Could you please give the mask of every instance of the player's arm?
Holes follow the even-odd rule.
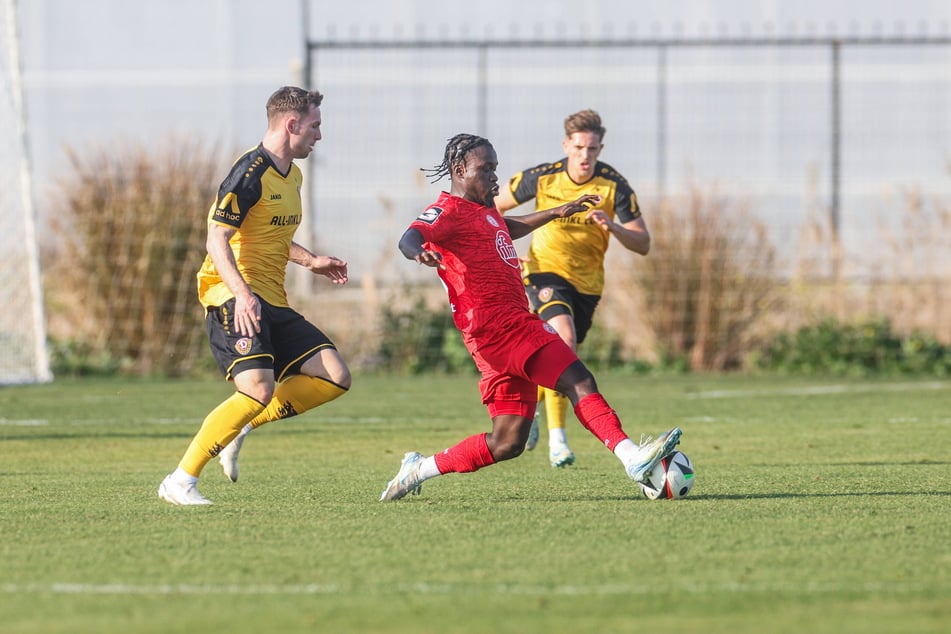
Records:
[[[504,219],[512,239],[517,239],[522,237],[541,226],[557,218],[565,218],[577,213],[589,210],[593,206],[601,202],[601,195],[584,195],[573,201],[552,209],[543,210],[521,216],[506,216]]]
[[[346,284],[348,280],[347,262],[334,256],[316,255],[296,242],[292,242],[289,253],[289,260],[309,270],[313,273],[327,277],[335,284]]]
[[[399,242],[398,247],[402,254],[408,259],[416,261],[419,264],[437,268],[441,266],[441,254],[435,251],[423,248],[425,241],[422,235],[417,229],[409,228],[404,233]]]
[[[251,336],[260,331],[261,305],[239,270],[230,242],[231,237],[236,233],[237,228],[212,221],[208,225],[208,232],[206,240],[206,248],[219,276],[234,296],[236,301],[234,318],[237,330],[244,336]]]
[[[651,238],[645,222],[641,215],[636,218],[623,223],[619,223],[611,220],[600,210],[591,210],[585,218],[592,220],[614,236],[625,248],[641,255],[647,255],[650,248]]]

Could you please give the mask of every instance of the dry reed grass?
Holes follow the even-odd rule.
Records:
[[[847,324],[886,317],[898,333],[925,331],[951,344],[951,209],[946,201],[926,201],[917,190],[906,191],[897,214],[878,221],[879,248],[870,253],[846,253],[818,205],[809,206],[791,264],[779,264],[765,227],[751,215],[748,205],[695,186],[682,196],[661,201],[648,217],[654,245],[646,258],[636,257],[615,245],[608,253],[607,285],[595,322],[622,342],[622,357],[655,363],[681,359],[693,370],[715,371],[741,368],[751,353],[777,333],[816,324],[831,317]],[[106,354],[130,373],[181,375],[207,364],[204,329],[195,295],[195,272],[204,256],[205,214],[223,170],[218,150],[195,142],[172,140],[160,149],[125,144],[118,150],[68,151],[73,172],[57,181],[52,213],[55,248],[44,253],[49,333],[53,339],[83,342],[91,355]],[[357,284],[341,289],[292,267],[289,290],[293,304],[331,336],[354,368],[375,368],[382,338],[382,308],[405,306],[422,298],[427,310],[445,311],[444,292],[430,278],[395,273],[402,260],[395,249],[398,228],[392,202],[381,199],[382,219],[391,238],[370,271],[350,271]]]
[[[218,149],[195,141],[172,139],[159,148],[135,144],[119,144],[98,149],[66,149],[72,171],[55,183],[51,228],[59,239],[45,266],[51,338],[83,342],[92,354],[109,356],[127,373],[179,375],[191,372],[204,350],[202,313],[195,296],[195,274],[203,258],[206,215],[221,173]]]
[[[761,334],[760,324],[779,301],[776,255],[764,225],[751,216],[747,207],[727,200],[714,189],[706,192],[693,186],[684,197],[664,200],[649,218],[652,246],[648,257],[632,259],[632,255],[617,248],[610,250],[608,280],[598,317],[604,326],[618,333],[625,348],[636,356],[654,362],[665,359],[684,359],[693,371],[714,371],[738,368]]]
[[[856,323],[886,318],[895,333],[904,337],[918,331],[929,333],[942,343],[951,345],[951,210],[947,201],[924,199],[919,189],[902,191],[900,202],[887,211],[877,214],[869,213],[869,231],[873,232],[874,247],[857,252],[847,252],[842,246],[826,215],[813,211],[802,226],[797,257],[790,281],[793,297],[780,321],[781,329],[793,330],[831,317],[843,323]]]

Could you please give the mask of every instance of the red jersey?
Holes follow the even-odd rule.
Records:
[[[530,312],[520,273],[520,261],[504,220],[497,210],[447,193],[443,191],[439,198],[412,222],[410,227],[419,231],[425,241],[424,247],[441,254],[443,268],[438,269],[438,274],[446,286],[455,325],[468,338],[480,339],[487,333],[498,332]]]

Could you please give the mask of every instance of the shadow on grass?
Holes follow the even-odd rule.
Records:
[[[951,497],[951,491],[872,491],[868,492],[814,493],[793,492],[748,494],[692,494],[686,497],[675,500],[652,500],[656,503],[686,503],[715,500],[793,499],[817,498],[866,497],[910,497],[933,496]],[[569,497],[561,496],[506,496],[495,499],[511,502],[556,503],[599,502],[635,500],[647,500],[643,496],[633,493],[629,495],[586,495]]]
[[[867,491],[862,492],[816,493],[792,493],[788,492],[780,493],[745,494],[714,494],[690,496],[683,500],[700,500],[704,499],[711,500],[773,499],[810,498],[868,497],[905,497],[938,496],[951,497],[951,491]]]

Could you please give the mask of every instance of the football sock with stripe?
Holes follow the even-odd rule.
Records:
[[[224,448],[239,432],[244,426],[262,411],[264,405],[255,399],[240,392],[235,392],[208,414],[199,430],[192,440],[179,464],[181,470],[195,477],[199,476],[204,466]]]
[[[546,419],[549,435],[549,446],[553,448],[562,446],[567,444],[566,431],[566,417],[570,402],[568,398],[559,392],[549,389],[545,389],[545,401]]]
[[[294,375],[276,386],[273,397],[265,409],[258,414],[250,423],[251,428],[256,428],[266,423],[295,416],[335,399],[346,393],[346,389],[326,379],[302,375]]]

